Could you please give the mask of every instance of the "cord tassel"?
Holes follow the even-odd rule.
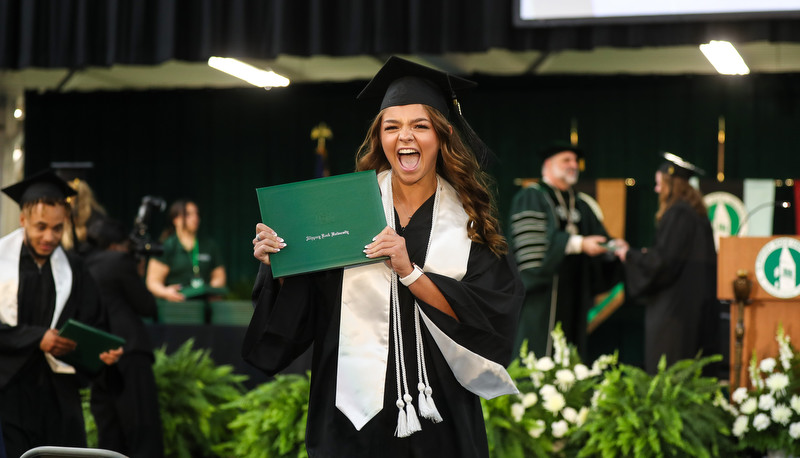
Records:
[[[425,388],[426,402],[427,405],[430,410],[423,415],[423,417],[428,419],[435,423],[443,422],[443,420],[436,406],[432,397],[432,390],[429,386]]]
[[[407,400],[406,405],[407,428],[409,435],[422,429],[415,409],[412,403],[412,397],[407,394],[405,399]]]
[[[425,393],[425,385],[421,381],[418,385],[418,389],[419,393],[418,397],[419,409],[419,415],[424,418],[429,418],[431,408],[429,407]]]
[[[402,400],[398,398],[397,405],[399,409],[397,427],[395,433],[395,437],[408,437],[411,433],[408,428],[406,411],[403,408],[404,404]]]

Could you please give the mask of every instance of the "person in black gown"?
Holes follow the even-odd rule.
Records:
[[[711,224],[700,192],[689,184],[689,178],[703,171],[671,153],[664,153],[666,160],[658,169],[655,176],[656,184],[655,190],[659,197],[659,209],[656,215],[657,224],[655,246],[642,249],[629,249],[625,245],[615,252],[624,263],[628,295],[646,306],[645,321],[645,368],[649,374],[655,374],[661,357],[665,354],[667,365],[672,364],[681,359],[694,358],[701,349],[706,354],[713,350],[713,343],[716,339],[718,307],[716,296],[716,253]]]
[[[75,349],[76,341],[59,336],[58,330],[71,318],[92,326],[107,329],[107,315],[100,302],[94,282],[78,257],[63,250],[60,244],[69,208],[66,199],[75,192],[49,169],[2,190],[21,206],[20,228],[0,239],[0,417],[8,457],[18,457],[31,448],[42,445],[85,447],[86,437],[79,390],[78,369],[57,360]],[[105,364],[114,364],[123,353],[121,348],[98,355]],[[98,377],[111,376],[111,371],[104,370],[99,374],[85,374]]]
[[[382,99],[382,104],[357,155],[357,171],[376,170],[388,226],[365,247],[366,258],[389,257],[385,262],[274,279],[270,270],[270,255],[292,244],[263,223],[257,224],[253,255],[262,262],[253,292],[255,311],[243,344],[243,358],[270,374],[276,374],[313,344],[312,375],[306,438],[307,451],[311,457],[414,457],[419,456],[488,457],[488,446],[479,396],[490,397],[518,392],[504,368],[510,361],[524,290],[499,225],[485,172],[473,152],[485,158],[481,143],[456,112],[450,114],[451,92],[475,85],[471,82],[392,56],[358,97]]]
[[[91,388],[91,410],[97,426],[99,447],[120,452],[132,458],[158,458],[164,455],[163,439],[157,388],[152,366],[154,362],[153,347],[142,317],[155,317],[157,313],[156,302],[138,273],[136,261],[129,251],[128,233],[118,221],[108,218],[101,218],[91,223],[87,230],[87,240],[91,247],[86,256],[86,266],[97,283],[101,299],[109,313],[109,328],[112,333],[125,339],[124,354],[119,361],[118,366],[121,377],[118,383],[96,383]]]

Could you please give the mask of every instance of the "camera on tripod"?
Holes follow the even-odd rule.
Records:
[[[133,224],[133,228],[129,238],[131,242],[131,250],[134,255],[138,257],[142,257],[157,256],[163,253],[163,245],[153,240],[149,232],[149,225],[155,210],[162,212],[166,209],[166,202],[162,198],[148,195],[143,197]]]

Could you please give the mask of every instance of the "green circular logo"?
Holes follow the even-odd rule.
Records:
[[[770,295],[780,298],[792,298],[800,295],[800,279],[797,273],[797,267],[800,263],[800,240],[788,237],[780,237],[772,240],[764,245],[758,254],[755,263],[755,272],[759,285]]]
[[[708,215],[712,226],[716,248],[719,249],[719,238],[747,234],[747,225],[742,226],[746,217],[747,212],[743,203],[740,199],[732,194],[725,192],[713,192],[704,196],[704,202],[708,211]]]

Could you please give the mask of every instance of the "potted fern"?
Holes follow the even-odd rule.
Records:
[[[168,355],[163,347],[155,352],[155,361],[153,368],[158,389],[166,456],[184,458],[215,457],[214,447],[228,440],[231,432],[225,427],[234,418],[234,413],[219,407],[238,398],[245,391],[242,384],[248,376],[234,374],[232,366],[226,365],[216,365],[210,357],[210,349],[193,349],[193,340],[189,339],[173,353]]]
[[[667,368],[665,357],[660,360],[657,374],[652,377],[637,367],[621,365],[608,371],[596,392],[586,421],[573,437],[573,442],[581,445],[577,457],[658,456],[682,456],[703,457],[730,456],[734,446],[730,438],[728,414],[720,404],[722,397],[717,379],[700,376],[703,366],[721,359],[719,355],[710,357],[682,360]]]
[[[232,432],[231,439],[214,448],[222,456],[234,456],[238,458],[282,457],[307,458],[305,446],[305,434],[310,384],[310,373],[305,375],[293,374],[277,375],[274,380],[260,385],[243,396],[222,406],[222,410],[231,412],[236,416],[227,426]]]

